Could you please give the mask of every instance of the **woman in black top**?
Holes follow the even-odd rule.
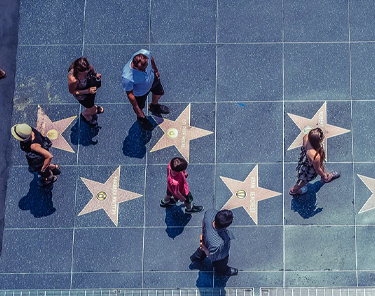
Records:
[[[68,81],[69,91],[78,101],[82,106],[86,108],[81,114],[82,120],[91,125],[97,125],[97,115],[95,114],[100,114],[104,112],[104,108],[100,106],[95,105],[94,103],[97,90],[96,86],[89,85],[90,75],[94,75],[96,80],[101,81],[101,74],[96,72],[92,66],[85,57],[81,57],[73,62],[70,66],[68,74]]]
[[[60,169],[59,165],[51,164],[51,162],[53,155],[48,151],[52,144],[50,140],[46,137],[42,136],[40,132],[26,124],[17,124],[12,127],[11,132],[16,139],[20,141],[20,146],[22,150],[26,152],[26,156],[29,166],[29,172],[37,172],[41,177],[38,183],[39,186],[44,186],[52,183],[56,181],[57,179],[56,175],[60,174]]]

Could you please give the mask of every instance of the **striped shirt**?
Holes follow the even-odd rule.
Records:
[[[230,240],[234,238],[232,232],[227,229],[217,229],[213,227],[213,222],[218,211],[213,209],[211,210],[206,210],[203,221],[203,244],[206,246],[210,253],[209,258],[213,261],[217,261],[223,259],[229,255],[230,244]]]

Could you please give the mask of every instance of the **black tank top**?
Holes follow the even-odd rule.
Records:
[[[44,141],[44,138],[40,132],[33,128],[32,127],[32,131],[34,132],[34,139],[30,141],[22,142],[21,140],[20,144],[21,150],[25,151],[26,152],[30,152],[32,151],[31,146],[32,144],[36,143],[41,145],[41,147]]]

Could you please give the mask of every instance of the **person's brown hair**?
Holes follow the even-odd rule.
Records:
[[[320,159],[320,166],[322,166],[325,159],[325,152],[322,146],[322,142],[324,138],[323,130],[319,128],[315,128],[310,131],[308,135],[308,139],[313,148],[316,150],[316,155],[315,153],[314,160],[319,153]]]
[[[90,69],[90,65],[86,57],[81,57],[77,59],[69,66],[68,72],[72,70],[70,69],[73,69],[73,74],[76,79],[77,77],[77,72],[82,72],[86,71]]]

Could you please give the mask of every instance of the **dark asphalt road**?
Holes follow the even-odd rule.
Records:
[[[2,121],[0,125],[0,243],[0,253],[1,251],[4,223],[4,214],[7,179],[8,179],[8,170],[10,163],[11,146],[9,145],[11,135],[10,131],[13,101],[13,97],[15,82],[16,57],[18,40],[19,10],[19,1],[15,0],[0,0],[0,17],[1,21],[0,26],[0,67],[7,72],[7,78],[0,80],[0,100],[1,104],[0,109],[0,117]]]

